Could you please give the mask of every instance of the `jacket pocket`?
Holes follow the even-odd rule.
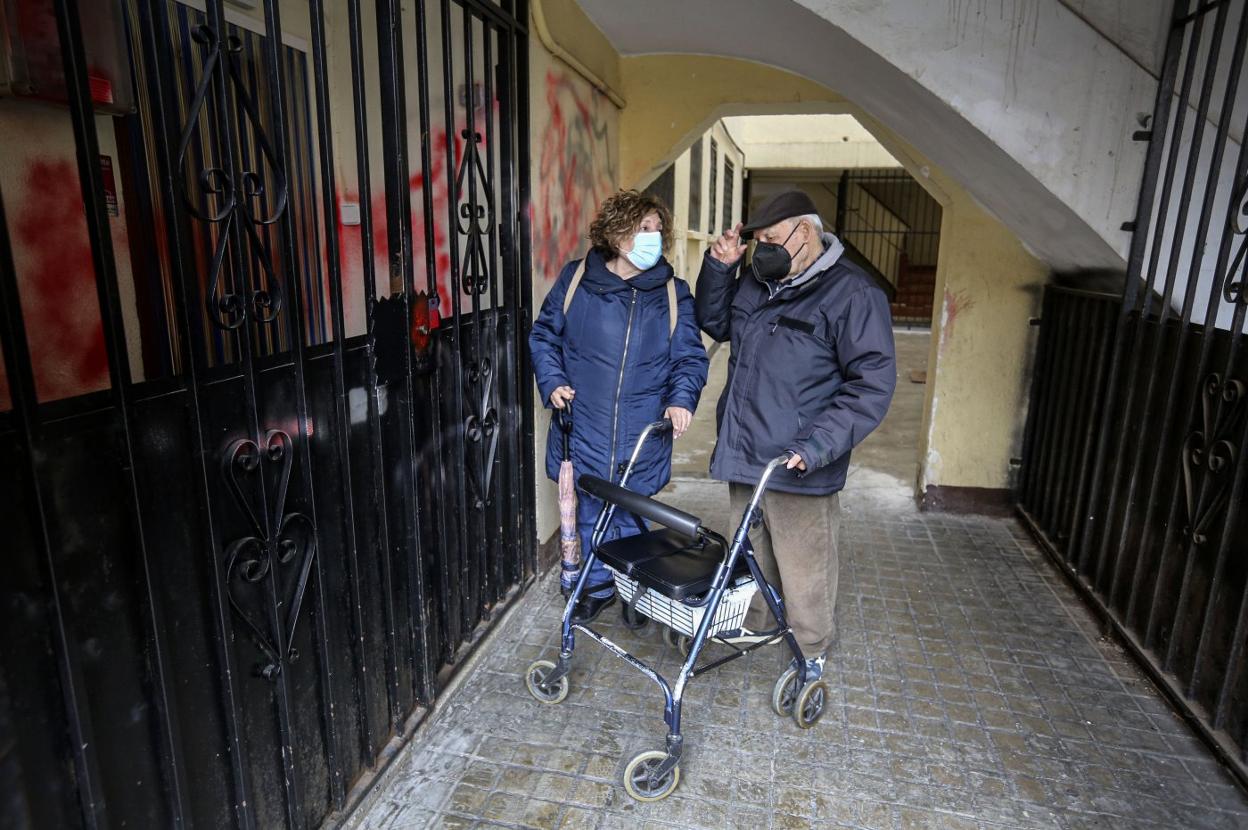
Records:
[[[815,336],[816,328],[813,323],[785,316],[780,316],[774,324],[777,326],[804,333],[808,335]]]

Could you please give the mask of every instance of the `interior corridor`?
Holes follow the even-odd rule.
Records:
[[[908,376],[926,365],[928,337],[898,332],[899,390],[885,425],[859,448],[843,502],[838,644],[826,673],[834,700],[820,723],[807,732],[773,714],[767,701],[787,657],[775,646],[691,681],[685,712],[686,745],[679,788],[667,800],[643,805],[626,796],[619,779],[629,757],[663,745],[662,697],[653,683],[590,641],[578,642],[569,697],[557,707],[539,704],[525,691],[522,674],[532,660],[557,653],[559,612],[557,574],[548,574],[511,611],[347,825],[362,830],[396,830],[419,827],[646,828],[1002,828],[1243,827],[1248,821],[1248,800],[1120,648],[1101,636],[1097,623],[1015,520],[918,512],[911,493],[923,387]],[[731,527],[724,485],[706,479],[707,454],[713,444],[713,399],[707,399],[680,449],[670,500],[726,533]],[[674,675],[679,656],[653,624],[638,635],[624,628],[614,607],[598,621],[610,638]],[[722,387],[726,349],[717,353],[708,391]]]

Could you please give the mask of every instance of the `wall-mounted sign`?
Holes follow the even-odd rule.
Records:
[[[113,217],[119,217],[119,209],[112,160],[110,156],[101,154],[99,158],[101,170],[105,203],[108,214]]]

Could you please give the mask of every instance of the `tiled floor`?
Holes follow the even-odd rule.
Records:
[[[442,827],[747,828],[1248,827],[1248,800],[1120,650],[1103,639],[1075,596],[1014,521],[915,512],[897,470],[858,469],[845,494],[838,621],[841,639],[825,674],[834,692],[823,721],[807,732],[770,712],[771,685],[788,659],[776,645],[691,682],[685,712],[686,745],[679,788],[665,801],[645,805],[629,799],[619,782],[624,765],[637,752],[663,746],[662,698],[657,688],[625,663],[584,638],[578,645],[567,701],[551,707],[530,699],[521,677],[531,660],[555,655],[558,637],[557,582],[547,577],[523,598],[419,736],[403,753],[350,824],[360,830]],[[667,498],[724,531],[730,527],[723,485],[686,476],[675,483]],[[653,627],[639,635],[625,630],[614,607],[601,620],[605,634],[673,674],[678,657]]]

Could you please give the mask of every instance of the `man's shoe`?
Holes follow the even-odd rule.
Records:
[[[616,593],[603,597],[582,596],[574,608],[569,623],[584,625],[594,621],[600,615],[603,610],[613,604],[616,600]]]
[[[806,667],[806,683],[809,684],[821,679],[826,660],[826,655],[821,655],[817,657],[805,658],[804,662]],[[797,668],[797,661],[795,658],[790,664],[790,668]]]
[[[742,628],[730,630],[714,636],[715,640],[735,646],[745,646],[757,644],[769,640],[773,643],[781,642],[783,638],[775,634],[769,635],[756,633],[747,628]]]

